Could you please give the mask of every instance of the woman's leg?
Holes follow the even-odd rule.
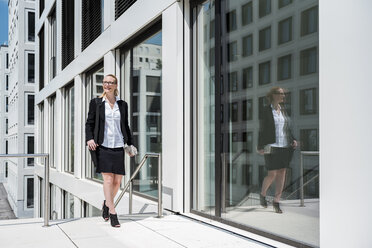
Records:
[[[262,185],[261,194],[262,196],[266,196],[266,193],[268,189],[276,177],[277,173],[278,170],[270,170],[269,169],[268,174],[264,179]]]
[[[112,173],[102,173],[103,179],[104,180],[103,187],[104,194],[106,202],[106,206],[109,207],[109,212],[113,214],[117,213],[115,211],[113,200],[113,196],[114,184],[114,174]]]
[[[113,185],[112,198],[114,199],[119,189],[123,175],[115,174],[114,175]]]
[[[277,170],[277,175],[275,179],[276,189],[276,191],[275,195],[274,202],[279,202],[281,197],[285,182],[286,170],[286,168],[282,168],[282,169]]]

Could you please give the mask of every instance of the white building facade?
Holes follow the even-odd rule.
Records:
[[[7,139],[8,131],[8,100],[9,78],[9,62],[8,45],[1,45],[0,48],[0,103],[1,101],[0,108],[0,153],[5,155],[8,151],[8,143]],[[8,162],[1,159],[0,164],[0,183],[4,183],[8,175]]]
[[[22,153],[34,154],[34,126],[35,118],[34,114],[35,96],[34,92],[35,84],[35,53],[34,49],[35,45],[35,22],[34,1],[14,1],[8,1],[9,19],[8,47],[9,59],[9,77],[8,100],[8,128],[7,141],[9,154]],[[34,193],[34,159],[30,158],[12,158],[7,161],[8,166],[8,177],[5,186],[8,196],[9,203],[18,218],[33,217]]]
[[[130,125],[139,155],[135,158],[125,157],[126,176],[123,180],[123,186],[144,155],[149,152],[162,154],[163,206],[168,210],[198,218],[212,219],[230,226],[298,247],[317,247],[329,240],[320,231],[323,224],[327,233],[333,226],[320,223],[322,201],[320,196],[325,189],[319,182],[321,177],[319,154],[321,150],[319,144],[321,126],[319,120],[323,107],[320,103],[321,74],[319,35],[322,25],[321,3],[316,0],[301,1],[283,0],[226,0],[186,1],[164,0],[160,1],[140,0],[135,1],[121,0],[112,1],[94,0],[41,0],[36,3],[36,85],[36,153],[49,153],[51,213],[51,219],[88,217],[99,215],[103,200],[102,179],[92,164],[85,143],[85,125],[89,101],[102,93],[102,82],[104,75],[112,73],[119,78],[120,98],[129,103]],[[283,107],[287,110],[293,133],[299,143],[286,174],[286,181],[281,202],[284,213],[280,215],[274,213],[271,205],[265,210],[259,204],[259,193],[266,173],[264,157],[256,153],[262,109],[268,104],[265,95],[275,85],[286,90],[286,101]],[[134,182],[135,202],[140,212],[146,210],[149,202],[155,202],[157,197],[158,164],[156,159],[149,159]],[[44,163],[38,159],[35,164],[35,218],[43,215]],[[128,212],[127,200],[125,196],[117,209],[120,215]],[[305,183],[304,190],[305,207],[299,207],[301,183]],[[268,192],[268,199],[271,203],[276,190],[273,186]],[[310,157],[300,152],[312,152]],[[333,9],[328,5],[324,5],[326,10]]]

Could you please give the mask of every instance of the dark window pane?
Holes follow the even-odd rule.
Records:
[[[156,76],[146,76],[146,91],[149,92],[153,92],[160,93],[160,77]]]
[[[300,138],[301,150],[304,151],[318,151],[318,130],[316,129],[304,129],[300,130]]]
[[[27,208],[33,208],[34,206],[34,178],[27,178]]]
[[[27,105],[28,109],[27,110],[27,124],[32,125],[34,124],[34,109],[35,99],[34,95],[28,95],[27,100]]]
[[[242,8],[242,24],[243,26],[248,24],[252,22],[253,16],[252,5],[252,1],[248,3],[243,5]]]
[[[269,61],[259,64],[259,85],[268,84],[269,84],[271,79],[270,66],[270,61]]]
[[[236,19],[236,10],[234,10],[226,14],[226,28],[227,32],[228,32],[236,30],[237,26]]]
[[[229,120],[233,122],[239,121],[238,120],[238,103],[236,102],[232,102],[234,103],[229,103]]]
[[[301,15],[301,36],[302,36],[316,32],[317,32],[318,24],[318,7],[316,6],[302,12]]]
[[[253,103],[252,99],[247,99],[249,100],[244,100],[243,103],[243,114],[242,118],[244,121],[248,120],[252,120],[253,118]]]
[[[160,103],[161,97],[159,96],[148,96],[146,97],[147,101],[147,112],[161,112],[161,101]]]
[[[317,112],[317,106],[316,101],[317,103],[316,89],[314,88],[310,88],[312,89],[305,89],[300,91],[300,114],[305,115],[312,114],[316,114]]]
[[[35,40],[35,13],[33,12],[28,12],[28,41],[30,41],[34,42]]]
[[[232,72],[230,73],[229,74],[228,82],[229,86],[229,92],[237,91],[238,90],[237,73],[238,72]]]
[[[271,46],[271,27],[268,27],[259,31],[259,51],[262,51],[270,48]]]
[[[242,51],[243,49],[243,57],[247,56],[252,55],[253,51],[253,40],[252,35],[247,35],[249,36],[243,37],[242,43],[243,47]]]
[[[300,53],[300,75],[305,75],[309,74],[314,73],[317,71],[317,49],[315,46],[314,48],[310,48],[302,51]]]
[[[287,56],[280,57],[278,60],[278,66],[277,75],[278,81],[287,79],[291,78],[291,55],[285,55]]]
[[[249,68],[244,68],[243,71],[243,84],[242,82],[243,89],[249,88],[253,87],[253,68],[251,67],[247,67]]]
[[[30,53],[28,55],[28,82],[31,83],[35,83],[35,55]]]
[[[27,136],[27,154],[34,154],[34,136]],[[27,166],[34,166],[34,158],[27,158]]]
[[[269,103],[266,97],[267,96],[262,96],[264,97],[259,97],[258,101],[259,105],[259,119],[262,119],[263,115],[264,106],[265,107],[269,105]]]
[[[286,6],[292,3],[292,0],[279,0],[279,8],[285,7]]]
[[[229,62],[236,61],[237,59],[237,43],[238,42],[234,41],[228,44],[228,60]]]
[[[271,0],[259,0],[259,16],[260,18],[267,15],[271,13]]]
[[[278,44],[281,44],[292,40],[292,17],[291,17],[279,22],[278,27]]]

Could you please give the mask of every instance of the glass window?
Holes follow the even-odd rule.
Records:
[[[243,57],[245,57],[251,55],[252,55],[253,51],[253,40],[252,35],[249,35],[244,37],[243,38],[242,42],[243,46]]]
[[[292,60],[291,55],[288,55],[278,58],[277,73],[277,80],[279,81],[289,79],[291,78],[291,71],[292,64],[291,66]]]
[[[229,73],[228,81],[229,87],[229,92],[233,92],[238,90],[238,82],[237,73],[236,71],[234,72]]]
[[[27,94],[27,124],[30,125],[34,125],[34,110],[35,100],[35,96],[30,94]]]
[[[150,29],[147,38],[143,41],[139,41],[134,46],[121,51],[121,71],[120,76],[123,86],[120,93],[125,96],[124,99],[128,102],[130,115],[129,116],[130,128],[133,134],[133,141],[139,152],[138,157],[142,157],[147,152],[160,153],[162,150],[162,128],[161,124],[162,114],[162,52],[162,31]],[[158,196],[157,193],[158,162],[157,158],[150,158],[142,168],[137,176],[134,180],[134,190],[155,198]],[[129,170],[133,173],[140,161],[127,158],[130,166]],[[139,62],[138,58],[148,56],[149,53],[153,57],[148,61],[156,61],[156,63],[152,62],[145,65]],[[206,36],[202,36],[203,41],[206,40]],[[209,30],[203,26],[203,30]]]
[[[244,100],[243,103],[242,120],[244,121],[248,120],[252,120],[253,118],[253,103],[252,99],[247,99],[249,100]]]
[[[5,143],[5,154],[8,154],[8,140],[6,140]]]
[[[63,218],[66,219],[74,218],[74,195],[66,191],[63,191],[64,210],[64,214]]]
[[[292,40],[292,17],[290,17],[278,23],[278,44],[282,44],[286,42],[288,42]]]
[[[34,42],[35,40],[35,13],[33,12],[27,12],[28,14],[28,41]]]
[[[5,133],[8,134],[8,119],[6,117],[6,126]]]
[[[300,91],[300,114],[304,115],[315,114],[317,113],[317,103],[316,90],[315,88],[311,88],[309,89],[305,89]]]
[[[252,88],[253,86],[253,67],[251,66],[252,67],[244,68],[243,71],[243,89]]]
[[[49,52],[49,80],[53,79],[56,75],[56,65],[57,45],[57,30],[56,13],[56,9],[54,9],[52,13],[49,17],[50,23],[50,47]]]
[[[259,51],[262,51],[270,48],[271,46],[271,27],[267,27],[259,31]]]
[[[29,208],[33,208],[34,206],[34,178],[32,177],[26,177],[26,200],[26,207]]]
[[[57,127],[57,112],[56,99],[56,95],[50,97],[49,101],[50,105],[50,150],[50,159],[49,157],[50,165],[51,167],[55,168],[57,163],[57,158],[56,160],[57,154],[57,136],[58,132]]]
[[[300,54],[300,75],[305,75],[317,72],[317,48],[315,47],[307,49],[301,51]]]
[[[9,171],[8,166],[8,162],[5,162],[5,178],[8,178],[8,169]]]
[[[10,89],[9,88],[9,75],[6,75],[6,90]]]
[[[229,32],[233,31],[237,29],[236,14],[236,10],[234,10],[226,14],[226,28],[227,32]]]
[[[259,66],[259,85],[262,85],[271,83],[271,78],[270,65],[270,61],[266,61],[268,62],[260,63]]]
[[[301,150],[306,151],[318,151],[318,133],[317,129],[301,129],[300,132]]]
[[[265,16],[271,13],[271,0],[259,0],[259,16],[260,18]]]
[[[301,15],[301,36],[307,35],[312,33],[317,32],[318,28],[318,7],[316,6],[302,12]]]
[[[281,8],[286,6],[292,3],[292,0],[279,0],[279,2],[278,7]]]
[[[28,154],[34,154],[34,136],[26,136],[27,144],[27,149],[26,147],[27,153]],[[27,166],[34,166],[34,158],[27,158]]]
[[[252,1],[247,3],[242,6],[242,24],[243,26],[248,24],[252,22],[253,18],[253,14]]]
[[[74,133],[75,135],[74,128],[74,109],[75,111],[74,104],[74,83],[72,83],[67,87],[65,89],[65,103],[66,109],[65,116],[66,130],[65,134],[66,136],[65,143],[66,151],[67,151],[65,155],[66,156],[65,171],[68,172],[73,173],[74,171]]]
[[[9,100],[8,99],[10,98],[6,97],[5,98],[5,109],[7,113],[9,109],[9,101],[8,103]]]
[[[316,36],[312,36],[311,46],[302,39],[294,39],[296,29],[301,36],[302,23],[293,21],[295,16],[300,18],[304,10],[302,5],[290,0],[266,1],[261,0],[255,1],[248,0],[242,1],[226,0],[218,1],[208,0],[198,2],[192,10],[192,55],[192,69],[192,105],[193,156],[191,166],[192,187],[191,209],[195,212],[222,222],[228,222],[247,230],[259,230],[262,235],[299,247],[306,246],[319,246],[319,189],[317,180],[310,181],[304,188],[305,207],[294,206],[293,202],[300,202],[299,183],[304,178],[304,183],[319,173],[319,159],[316,155],[304,160],[304,172],[312,176],[302,175],[299,170],[301,148],[318,151],[319,118],[317,109],[319,99],[317,95],[319,82],[318,67],[318,41]],[[277,188],[275,183],[267,184],[267,176],[271,173],[266,162],[267,157],[256,152],[262,141],[262,129],[266,126],[270,111],[271,100],[266,96],[274,86],[282,87],[284,92],[281,108],[285,116],[284,132],[288,134],[288,127],[300,145],[304,141],[304,147],[298,147],[288,160],[283,177],[283,187]],[[284,214],[278,216],[272,206],[273,200],[278,198]],[[266,199],[271,205],[267,208],[263,208],[260,203],[260,193],[264,190],[266,194]],[[301,227],[301,233],[291,231],[287,228],[277,229],[272,225],[293,227],[294,224]],[[230,20],[234,14],[239,22],[233,32]],[[211,22],[219,32],[214,34],[213,39],[209,39]],[[258,44],[253,52],[253,37]],[[155,121],[147,119],[147,123],[156,126]],[[253,19],[252,8],[259,18]],[[156,141],[156,135],[150,136],[152,140]],[[272,135],[272,128],[265,133]],[[273,6],[276,14],[271,16]],[[274,35],[275,44],[270,43]],[[291,218],[292,214],[296,215],[295,219]],[[276,130],[274,125],[274,140]],[[257,32],[256,39],[253,32]]]
[[[99,96],[103,93],[102,83],[104,75],[104,71],[103,64],[101,63],[95,67],[91,70],[86,73],[85,90],[85,118],[87,117],[90,100]],[[92,161],[88,148],[85,149],[86,171],[86,177],[99,180],[103,180],[101,173],[96,173],[96,168]]]
[[[30,83],[35,83],[35,55],[31,53],[29,53],[27,54],[28,60],[28,69],[27,78],[28,76],[27,82]]]
[[[234,41],[230,43],[228,43],[228,60],[229,62],[236,61],[237,59],[237,43],[238,42]]]

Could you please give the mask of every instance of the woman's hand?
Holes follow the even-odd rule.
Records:
[[[88,149],[91,150],[95,151],[97,146],[99,145],[95,143],[94,139],[90,139],[92,140],[87,141]]]
[[[264,155],[264,149],[260,149],[256,151],[261,155]]]
[[[296,149],[298,145],[297,141],[295,140],[293,140],[292,144],[291,144],[293,149]]]

